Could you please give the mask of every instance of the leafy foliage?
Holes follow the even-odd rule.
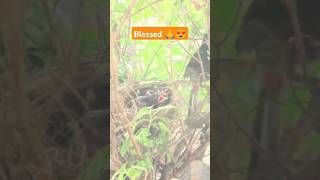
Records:
[[[153,169],[153,159],[160,155],[154,155],[149,152],[153,152],[156,149],[161,151],[157,154],[162,154],[168,145],[171,131],[170,126],[170,121],[168,118],[159,116],[159,113],[165,110],[173,109],[176,107],[170,106],[165,106],[157,109],[145,108],[140,109],[132,122],[132,129],[136,132],[135,136],[139,144],[143,146],[144,152],[143,159],[139,160],[133,146],[131,139],[127,135],[120,148],[119,152],[121,156],[132,160],[122,166],[114,176],[114,178],[118,175],[118,179],[122,179],[126,176],[130,177],[131,179],[135,179],[141,176],[143,173]]]
[[[187,63],[200,46],[205,34],[208,34],[209,10],[209,5],[204,1],[193,1],[173,0],[155,1],[149,0],[143,1],[139,1],[130,8],[132,1],[124,0],[120,1],[113,0],[111,3],[111,28],[114,32],[119,27],[121,27],[117,41],[117,50],[116,55],[119,61],[118,68],[120,83],[124,86],[137,82],[142,85],[145,82],[166,82],[176,88],[175,91],[178,100],[175,99],[173,105],[167,105],[156,109],[148,108],[142,108],[137,111],[130,120],[130,129],[134,137],[130,137],[128,131],[124,131],[124,139],[119,142],[119,158],[122,163],[120,168],[113,174],[113,179],[124,179],[128,177],[131,179],[139,179],[148,177],[152,174],[158,173],[161,169],[160,164],[166,164],[173,162],[175,157],[173,157],[174,150],[174,133],[183,126],[177,122],[186,118],[188,107],[187,103],[190,96],[191,89],[190,84],[183,76]],[[185,26],[189,28],[189,34],[190,40],[180,41],[163,41],[131,40],[131,28],[136,26]],[[207,89],[201,88],[197,96],[201,102],[206,102],[203,109],[209,110],[209,104],[205,99],[209,94]],[[132,138],[135,139],[142,152],[142,159],[138,154]],[[130,11],[130,16],[124,23],[120,20],[129,9]],[[187,82],[174,85],[174,82],[182,81]],[[175,135],[179,138],[181,134]],[[177,117],[178,113],[182,117]]]

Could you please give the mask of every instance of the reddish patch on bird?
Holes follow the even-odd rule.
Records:
[[[167,99],[169,99],[167,97],[163,95],[159,95],[158,99],[158,103],[161,103]]]

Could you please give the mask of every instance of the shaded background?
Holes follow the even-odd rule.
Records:
[[[320,16],[318,11],[319,1],[311,0],[282,1],[278,0],[242,0],[222,1],[216,0],[213,9],[213,20],[214,24],[213,63],[212,77],[213,85],[213,148],[213,178],[220,180],[231,179],[238,180],[293,180],[304,179],[313,180],[320,179],[319,168],[320,143],[319,124],[319,66]]]
[[[83,179],[91,180],[108,178],[109,146],[108,134],[109,76],[109,11],[108,2],[97,0],[93,1],[83,0],[0,0],[0,23],[1,27],[0,40],[0,143],[2,147],[0,151],[0,179],[14,180],[18,179],[25,180],[33,179],[46,180]],[[205,38],[204,36],[208,28],[206,19],[202,22],[200,18],[191,16],[185,12],[185,18],[197,18],[194,26],[205,27],[200,31],[194,29],[195,42],[189,44],[188,58],[183,58],[184,62],[178,65],[179,75],[183,75],[186,63],[192,56]],[[187,7],[193,9],[193,13],[205,12],[202,18],[208,13],[207,0],[202,3],[189,2]],[[184,157],[201,159],[198,151],[193,152],[194,156],[186,156],[189,151],[184,151]],[[154,51],[150,51],[143,55],[148,62],[154,55]],[[167,58],[167,56],[157,56],[160,67],[162,58]],[[145,4],[141,1],[137,9],[143,8]],[[157,78],[159,74],[151,73],[151,78]],[[209,93],[205,91],[200,94],[202,98]],[[119,6],[122,14],[127,8]],[[158,68],[153,66],[153,73]],[[138,76],[144,75],[142,70]],[[206,146],[210,142],[206,138]],[[163,70],[162,75],[168,76]],[[188,164],[190,159],[184,160]],[[206,99],[207,108],[209,99]],[[122,82],[127,80],[122,77]],[[184,106],[186,111],[188,106]]]
[[[14,180],[19,179],[25,180],[34,179],[44,180],[73,179],[107,179],[108,152],[107,131],[108,124],[107,119],[108,73],[108,18],[109,10],[107,1],[97,0],[92,1],[82,0],[0,0],[1,13],[0,54],[0,142],[1,146],[0,155],[0,179]]]

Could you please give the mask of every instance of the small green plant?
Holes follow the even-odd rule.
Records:
[[[171,133],[170,125],[171,121],[171,118],[169,118],[168,113],[172,114],[175,110],[175,106],[168,106],[160,107],[156,109],[148,108],[148,107],[140,109],[135,117],[132,122],[132,129],[135,137],[142,150],[143,154],[143,159],[139,158],[137,154],[134,149],[134,146],[129,136],[125,134],[125,138],[120,147],[120,151],[119,152],[122,158],[126,160],[120,169],[113,175],[112,179],[124,180],[128,177],[133,180],[137,179],[140,177],[147,176],[148,173],[157,169],[156,165],[154,163],[154,159],[159,159],[164,156],[168,156],[167,153],[167,147],[170,141],[169,140]]]

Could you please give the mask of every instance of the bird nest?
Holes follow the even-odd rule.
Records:
[[[190,115],[189,108],[189,94],[191,86],[189,81],[163,82],[165,81],[142,82],[131,85],[124,85],[119,88],[118,95],[112,96],[111,103],[111,171],[116,175],[123,167],[138,166],[145,163],[150,165],[145,167],[144,176],[153,179],[157,179],[156,176],[179,177],[183,174],[185,169],[192,161],[203,158],[205,149],[209,144],[209,112],[199,112]],[[205,125],[207,127],[197,126],[190,126],[187,122],[191,117]],[[207,94],[198,104],[209,104],[209,92],[206,88]],[[206,123],[201,122],[201,118],[207,119]]]

